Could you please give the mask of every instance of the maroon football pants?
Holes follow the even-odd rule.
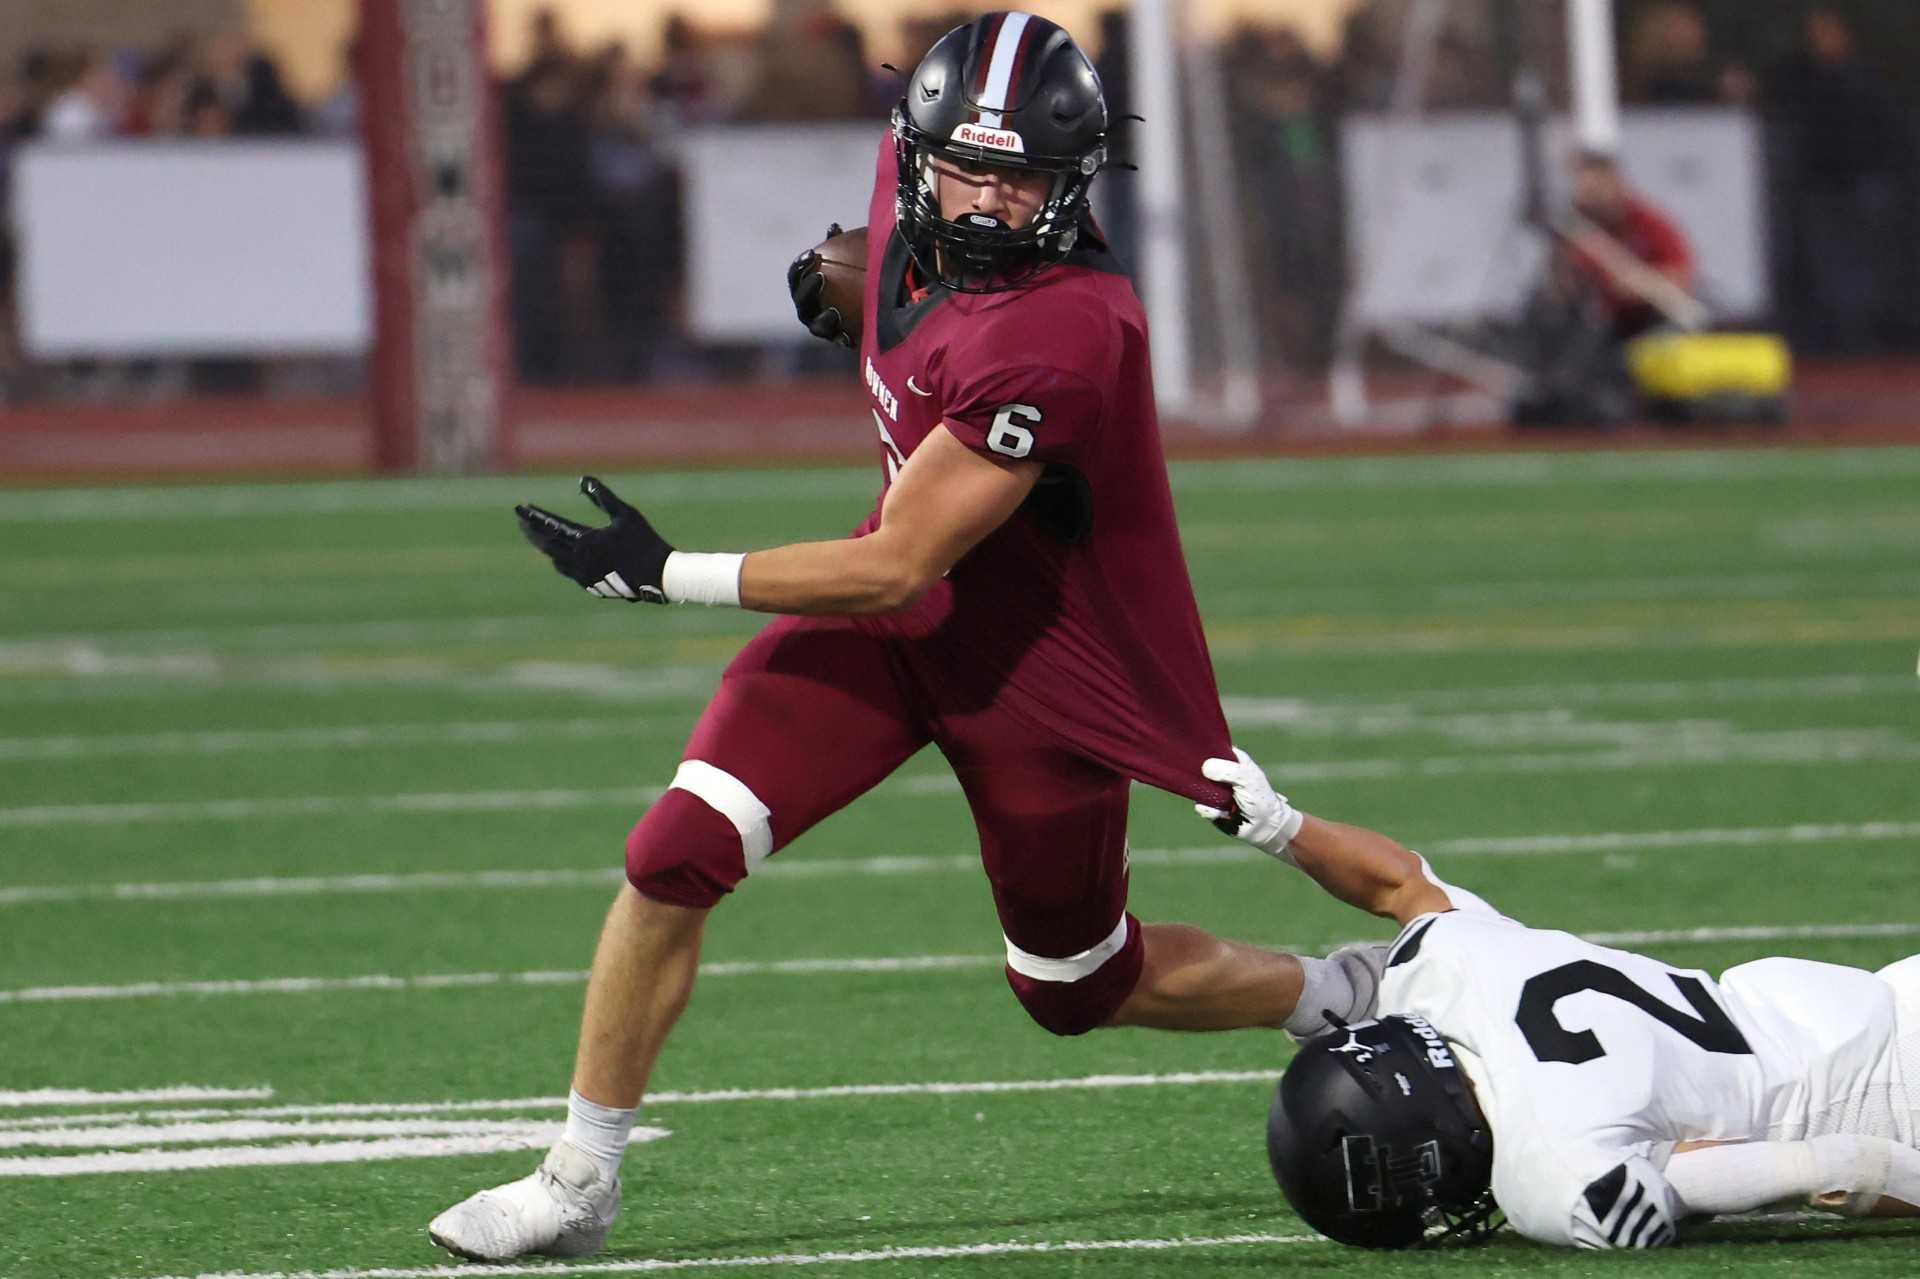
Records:
[[[872,635],[848,619],[783,617],[774,621],[735,658],[694,731],[673,786],[636,825],[628,844],[628,878],[646,897],[693,908],[711,908],[759,863],[874,786],[930,741],[945,754],[969,802],[1007,947],[1009,982],[1035,1020],[1056,1033],[1079,1033],[1106,1022],[1138,982],[1143,954],[1138,924],[1126,914],[1128,779],[1090,761],[1000,704],[958,705],[941,695],[939,673],[922,665],[911,641]]]

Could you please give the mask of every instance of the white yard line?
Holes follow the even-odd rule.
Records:
[[[411,1158],[440,1158],[461,1155],[540,1150],[552,1145],[561,1128],[551,1123],[504,1123],[490,1126],[490,1131],[467,1136],[395,1137],[367,1140],[171,1149],[114,1150],[74,1155],[0,1157],[0,1177],[49,1177],[117,1173],[144,1173],[364,1162]],[[634,1129],[631,1140],[644,1143],[670,1135],[666,1129],[641,1127]]]
[[[1523,711],[1560,715],[1582,706],[1659,705],[1694,702],[1746,704],[1799,700],[1842,700],[1916,693],[1915,682],[1908,675],[1845,675],[1570,685],[1499,686],[1418,691],[1361,698],[1227,697],[1222,704],[1235,727],[1277,726],[1329,736],[1375,736],[1424,728],[1436,713]],[[376,748],[414,744],[481,745],[559,738],[635,737],[654,731],[686,732],[690,716],[624,717],[538,718],[456,722],[430,721],[285,729],[226,729],[129,734],[61,734],[0,738],[0,761],[81,758],[172,753],[212,754],[290,750]],[[1650,732],[1663,726],[1656,722],[1643,725]]]
[[[254,485],[71,489],[0,492],[0,522],[71,522],[78,523],[264,516],[279,517],[497,509],[504,517],[516,501],[539,501],[558,510],[581,500],[562,476],[529,476],[457,480],[387,480]],[[744,504],[778,500],[872,499],[880,488],[878,473],[866,469],[836,468],[721,472],[655,473],[634,482],[632,499],[639,502]]]
[[[1481,837],[1428,841],[1420,847],[1432,856],[1540,856],[1713,847],[1741,847],[1838,843],[1861,841],[1903,841],[1920,839],[1920,822],[1868,822],[1864,823],[1810,823],[1781,827],[1715,828],[1657,831],[1503,837]]]
[[[323,895],[394,894],[428,891],[611,887],[624,880],[624,871],[616,865],[597,868],[478,870],[328,876],[252,877],[213,881],[175,881],[0,887],[0,907],[89,900],[164,901]],[[980,864],[977,853],[890,856],[775,860],[756,870],[756,878],[803,878],[879,877],[976,872]],[[1135,865],[1207,865],[1258,862],[1261,856],[1247,847],[1226,843],[1185,849],[1136,849],[1130,854]]]
[[[48,1088],[19,1091],[0,1091],[0,1108],[12,1108],[106,1104],[129,1104],[229,1100],[250,1101],[271,1099],[274,1090],[270,1087],[226,1088],[183,1085],[155,1089],[99,1091],[92,1090]]]
[[[430,1136],[462,1137],[496,1135],[535,1137],[544,1134],[549,1143],[558,1136],[559,1128],[553,1121],[414,1119],[379,1118],[375,1119],[299,1120],[261,1118],[248,1111],[214,1121],[162,1121],[143,1115],[149,1122],[104,1125],[88,1116],[87,1122],[0,1131],[0,1149],[104,1149],[214,1143],[256,1143],[318,1137],[369,1137]]]
[[[1903,763],[1920,761],[1920,745],[1888,729],[1814,730],[1705,738],[1611,750],[1537,751],[1302,761],[1275,765],[1282,784],[1388,781],[1412,777],[1512,776],[1725,766],[1730,764],[1805,765],[1848,763]],[[242,821],[379,814],[428,815],[464,812],[530,811],[649,804],[663,792],[661,787],[422,792],[374,795],[255,797],[201,800],[0,807],[0,828],[36,828],[81,825],[123,826],[186,821]],[[919,796],[959,794],[958,782],[948,773],[902,775],[882,784],[882,790]]]
[[[0,886],[0,907],[86,901],[158,902],[337,895],[381,895],[436,891],[480,891],[612,887],[625,877],[618,865],[595,868],[541,868],[348,874],[333,876],[261,876],[209,881],[164,881]],[[1762,827],[1513,836],[1476,836],[1424,842],[1423,851],[1448,858],[1558,856],[1709,848],[1920,841],[1920,822],[1865,822]],[[829,878],[882,877],[976,872],[979,862],[975,853],[810,858],[805,855],[771,860],[754,873],[761,878]],[[1207,846],[1132,849],[1129,856],[1135,866],[1197,866],[1261,864],[1261,855],[1238,844],[1223,842]]]
[[[0,738],[0,761],[80,759],[127,755],[256,753],[316,749],[345,750],[414,745],[478,745],[511,744],[551,738],[573,739],[638,738],[654,730],[667,729],[684,734],[691,727],[691,717],[496,720],[442,723],[424,722],[267,730],[243,729],[121,734],[61,734]],[[1290,704],[1267,712],[1263,722],[1291,724],[1305,704]]]
[[[1333,487],[1413,490],[1468,487],[1525,487],[1557,482],[1612,485],[1626,478],[1644,484],[1685,485],[1745,479],[1810,478],[1875,480],[1920,473],[1920,449],[1805,450],[1473,455],[1406,458],[1238,459],[1231,462],[1177,463],[1170,468],[1176,493],[1298,491]],[[489,509],[527,500],[568,503],[571,485],[556,475],[460,480],[384,480],[251,485],[22,490],[0,493],[0,522],[98,522]],[[871,499],[880,487],[877,474],[869,468],[654,473],[631,481],[631,499],[639,503],[706,502],[743,505],[771,500]]]
[[[194,755],[288,751],[371,749],[421,745],[456,746],[510,744],[547,740],[594,740],[635,738],[666,728],[683,735],[691,725],[687,717],[629,718],[588,718],[429,722],[265,730],[224,730],[133,734],[63,735],[0,738],[0,761],[78,759],[121,756]]]
[[[663,1091],[647,1095],[646,1107],[764,1101],[781,1102],[921,1096],[1007,1095],[1124,1089],[1181,1088],[1274,1082],[1281,1072],[1271,1071],[1220,1071],[1125,1075],[1108,1074],[1031,1080],[943,1081],[692,1091]],[[132,1121],[189,1122],[243,1118],[248,1120],[487,1114],[536,1114],[550,1117],[565,1113],[567,1098],[557,1096],[467,1101],[309,1104],[242,1109],[196,1109],[35,1117],[31,1119],[0,1120],[0,1132],[13,1133]]]
[[[287,1272],[209,1272],[194,1276],[170,1276],[165,1279],[483,1279],[488,1276],[534,1275],[575,1276],[642,1274],[708,1269],[801,1267],[1005,1256],[1095,1254],[1117,1252],[1173,1252],[1189,1250],[1326,1243],[1322,1236],[1250,1233],[1224,1236],[1055,1241],[1018,1241],[947,1245],[903,1246],[863,1250],[570,1263],[482,1264]]]
[[[1411,716],[1441,712],[1523,710],[1564,711],[1579,707],[1623,705],[1664,705],[1693,703],[1748,704],[1798,700],[1840,700],[1896,694],[1916,695],[1915,681],[1907,674],[1838,673],[1807,676],[1452,687],[1333,697],[1286,697],[1224,696],[1222,705],[1229,721],[1295,725],[1325,714]]]
[[[417,975],[373,974],[345,977],[306,977],[186,981],[156,981],[114,985],[66,985],[0,990],[0,1006],[161,998],[303,994],[378,991],[399,992],[519,985],[536,986],[582,984],[588,976],[584,970],[536,970],[517,972],[489,971]],[[1594,942],[1614,945],[1708,943],[1727,941],[1844,940],[1920,935],[1920,922],[1897,921],[1859,924],[1712,926],[1692,929],[1585,933]],[[827,958],[768,961],[719,961],[700,965],[702,977],[793,976],[877,974],[999,968],[1004,962],[1003,954]],[[1328,948],[1285,943],[1277,948],[1315,953]]]
[[[232,625],[65,632],[0,640],[0,669],[85,675],[118,673],[115,663],[161,662],[210,664],[235,660],[257,652],[312,661],[342,649],[525,642],[543,636],[618,638],[636,635],[635,619],[605,612],[573,618],[561,612],[366,621],[256,622],[238,621]],[[678,637],[744,635],[753,632],[753,619],[725,613],[672,613],[643,629],[646,634]]]
[[[43,805],[0,808],[0,829],[73,825],[126,825],[181,821],[242,821],[372,814],[441,814],[461,812],[531,811],[651,803],[663,792],[663,787],[627,787],[621,788],[430,792],[351,796],[313,796],[106,804]]]

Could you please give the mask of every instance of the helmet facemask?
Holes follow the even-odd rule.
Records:
[[[1018,288],[1046,268],[1064,259],[1077,244],[1093,178],[1107,162],[1104,144],[1081,157],[1030,157],[984,147],[934,139],[911,124],[903,107],[895,110],[893,119],[899,174],[896,211],[903,238],[921,275],[959,293],[990,293]],[[936,160],[952,165],[1026,170],[1051,174],[1051,188],[1029,225],[1015,230],[996,218],[968,212],[952,220],[942,215],[934,165]]]

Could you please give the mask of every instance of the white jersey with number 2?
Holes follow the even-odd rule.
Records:
[[[1517,1231],[1540,1242],[1594,1248],[1653,1247],[1672,1242],[1683,1207],[1662,1173],[1675,1143],[1691,1140],[1798,1140],[1840,1131],[1915,1142],[1915,1118],[1897,1057],[1901,1015],[1893,986],[1863,970],[1792,959],[1765,959],[1730,969],[1720,978],[1514,922],[1466,892],[1447,889],[1458,910],[1422,916],[1407,925],[1390,952],[1379,1012],[1424,1016],[1455,1045],[1495,1136],[1493,1195]]]

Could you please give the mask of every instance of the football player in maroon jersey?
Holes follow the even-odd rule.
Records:
[[[537,1174],[456,1204],[429,1227],[435,1241],[461,1255],[494,1261],[535,1251],[577,1256],[601,1245],[617,1208],[619,1159],[656,1055],[691,994],[706,913],[758,865],[932,743],[946,756],[970,804],[1005,938],[1009,985],[1038,1023],[1063,1036],[1119,1024],[1202,1031],[1267,1025],[1309,1034],[1367,1010],[1375,982],[1364,954],[1302,960],[1177,925],[1143,925],[1127,912],[1127,794],[1136,778],[1224,811],[1232,792],[1202,776],[1202,762],[1231,748],[1179,540],[1156,420],[1143,309],[1088,215],[1087,189],[1106,160],[1107,108],[1093,66],[1065,31],[1038,16],[994,12],[949,32],[913,73],[880,155],[869,217],[869,258],[860,355],[883,472],[878,506],[851,537],[736,555],[680,552],[596,479],[581,486],[612,524],[590,528],[532,506],[518,508],[524,530],[564,575],[606,599],[733,606],[780,614],[730,664],[667,792],[638,822],[627,844],[628,880],[607,918],[589,984],[566,1135]]]

